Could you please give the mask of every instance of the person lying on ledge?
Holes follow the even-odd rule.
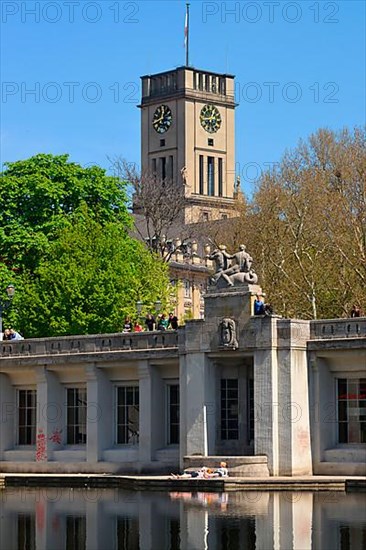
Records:
[[[203,467],[198,470],[190,471],[192,470],[186,470],[181,474],[171,474],[172,479],[187,479],[191,478],[204,479],[208,479],[222,477],[228,477],[228,471],[226,462],[222,461],[219,468],[215,469]]]

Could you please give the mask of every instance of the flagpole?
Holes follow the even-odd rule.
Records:
[[[186,65],[188,68],[189,64],[189,8],[190,4],[188,3],[186,3],[186,30],[185,28],[186,34]]]

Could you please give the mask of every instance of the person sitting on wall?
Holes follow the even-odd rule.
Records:
[[[171,311],[169,314],[168,322],[169,320],[169,325],[171,329],[176,330],[178,329],[178,320],[177,316],[175,316]]]
[[[262,315],[271,316],[273,313],[273,309],[270,303],[265,303],[263,298],[265,297],[265,294],[261,293],[262,294],[257,294],[254,303],[254,315]]]
[[[355,304],[354,304],[350,312],[350,316],[351,318],[360,317],[362,316],[360,307]]]
[[[167,318],[165,313],[163,313],[160,318],[158,322],[158,330],[162,331],[166,331],[168,327],[169,323],[169,319]]]
[[[8,329],[10,328],[6,329],[5,328],[3,340],[22,340],[24,339],[22,335],[21,335],[13,329],[12,328]]]
[[[155,320],[154,316],[150,313],[149,312],[146,316],[145,323],[149,331],[151,331],[155,330]]]
[[[131,320],[129,316],[126,316],[125,319],[124,323],[123,332],[132,332],[132,328],[133,328]]]
[[[139,323],[137,320],[134,324],[133,328],[133,332],[141,332],[143,331],[143,327]]]

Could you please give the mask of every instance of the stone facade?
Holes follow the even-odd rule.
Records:
[[[203,463],[231,457],[232,474],[245,475],[299,475],[316,474],[365,475],[366,442],[363,414],[366,354],[366,318],[311,321],[252,315],[254,295],[260,290],[256,284],[229,288],[210,288],[205,297],[205,319],[190,321],[176,331],[33,339],[0,343],[0,471],[37,472],[159,472],[176,470],[185,466],[190,457]]]

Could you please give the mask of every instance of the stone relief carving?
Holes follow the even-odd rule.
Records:
[[[258,278],[252,267],[253,259],[247,251],[246,253],[246,246],[242,243],[239,247],[239,251],[231,255],[226,250],[226,246],[221,245],[209,255],[209,259],[215,262],[216,271],[210,279],[211,285],[216,285],[223,280],[225,286],[231,287],[235,285],[248,284],[257,284]]]
[[[229,318],[224,318],[220,324],[220,346],[227,347],[233,349],[238,349],[238,342],[236,336],[236,324],[234,320]]]

